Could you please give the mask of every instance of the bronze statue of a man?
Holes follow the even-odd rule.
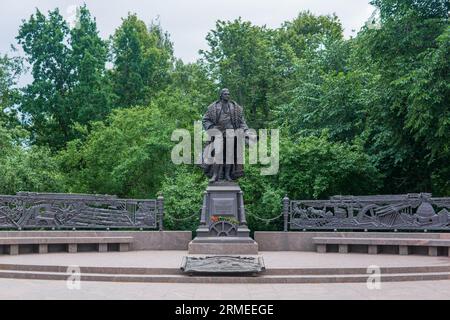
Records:
[[[204,130],[217,129],[222,133],[223,138],[223,159],[222,163],[204,164],[202,166],[206,175],[210,178],[209,182],[214,182],[223,179],[227,181],[235,180],[243,175],[243,164],[237,163],[236,158],[237,153],[236,146],[236,137],[234,137],[234,159],[233,163],[227,163],[226,158],[227,151],[226,148],[226,135],[227,131],[240,129],[246,132],[248,128],[244,117],[243,108],[230,99],[230,93],[228,89],[225,88],[220,91],[220,99],[209,106],[202,122]],[[213,148],[214,144],[212,140],[205,148]],[[212,154],[215,152],[212,149]]]

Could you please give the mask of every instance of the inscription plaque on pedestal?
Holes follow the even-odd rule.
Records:
[[[236,208],[236,204],[235,199],[231,198],[223,198],[221,199],[212,199],[212,214],[214,215],[229,216],[234,216],[235,214]]]

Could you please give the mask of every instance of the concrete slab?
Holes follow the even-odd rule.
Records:
[[[366,283],[332,284],[220,284],[220,291],[216,284],[142,283],[87,282],[81,282],[79,289],[68,287],[66,281],[34,280],[0,279],[0,300],[6,300],[15,299],[20,300],[39,299],[73,300],[77,299],[102,300],[107,299],[130,300],[156,299],[189,300],[209,299],[214,300],[238,300],[242,299],[251,300],[302,300],[321,299],[330,300],[334,299],[345,300],[396,300],[401,299],[410,300],[448,300],[450,296],[450,280],[436,281],[404,282],[382,283],[380,289],[368,289]]]
[[[365,267],[372,265],[383,267],[424,266],[445,266],[450,265],[450,256],[434,256],[411,255],[406,256],[386,254],[380,255],[327,253],[283,251],[260,251],[259,255],[263,256],[266,268],[324,268]],[[79,252],[75,255],[67,253],[30,254],[13,256],[7,255],[0,255],[0,264],[51,265],[68,265],[110,267],[136,267],[159,268],[179,268],[183,257],[188,255],[188,251],[165,251],[156,250],[150,251],[108,252],[100,254],[96,252]]]

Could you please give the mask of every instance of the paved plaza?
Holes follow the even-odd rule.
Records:
[[[382,267],[428,266],[443,266],[450,265],[450,258],[446,256],[433,257],[417,255],[410,255],[406,256],[385,254],[375,255],[352,253],[348,254],[330,253],[322,254],[314,252],[280,251],[264,251],[259,254],[263,256],[266,268],[332,268],[361,267],[366,268],[373,264]],[[69,253],[27,254],[12,256],[8,255],[0,255],[0,264],[22,264],[45,265],[60,265],[65,266],[69,265],[107,267],[136,267],[159,268],[180,268],[183,256],[188,255],[187,251],[166,250],[160,251],[149,251],[109,252],[105,253],[89,252],[73,254]]]
[[[381,282],[381,289],[369,289],[365,283],[281,284],[266,284],[162,283],[137,283],[81,281],[79,289],[70,289],[64,280],[55,280],[0,279],[0,299],[128,299],[132,300],[143,299],[195,299],[220,299],[224,300],[241,299],[251,300],[304,299],[450,299],[450,280],[428,281]],[[0,264],[45,265],[73,265],[82,266],[172,268],[179,268],[182,257],[188,253],[184,251],[132,251],[134,252],[84,253],[71,254],[65,253],[43,254],[27,254],[15,256],[0,255]],[[313,252],[261,252],[267,268],[332,268],[365,267],[376,265],[383,267],[434,266],[450,266],[450,258],[446,257],[351,254],[340,254],[334,253],[320,254]]]
[[[0,299],[123,299],[138,300],[143,299],[204,300],[215,299],[224,300],[247,299],[245,300],[308,299],[416,299],[422,300],[431,299],[450,299],[450,280],[436,281],[396,282],[381,283],[381,289],[369,290],[365,283],[347,284],[216,284],[166,284],[92,282],[81,282],[81,289],[68,289],[65,281],[30,280],[0,279]]]

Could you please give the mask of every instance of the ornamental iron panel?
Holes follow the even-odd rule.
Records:
[[[238,225],[227,221],[217,221],[219,222],[212,223],[210,224],[209,229],[209,235],[215,237],[236,237],[237,235]]]
[[[133,228],[141,228],[162,229],[162,222],[164,210],[162,196],[155,200],[120,199],[115,196],[107,195],[67,194],[19,192],[14,196],[0,195],[0,229],[28,229],[32,228],[59,229],[77,228],[86,229]]]
[[[291,200],[287,197],[283,198],[284,231],[293,230],[335,230],[339,229],[352,230],[441,230],[450,230],[450,198],[434,198],[428,193],[413,193],[415,194],[362,196],[334,196],[327,200]]]

